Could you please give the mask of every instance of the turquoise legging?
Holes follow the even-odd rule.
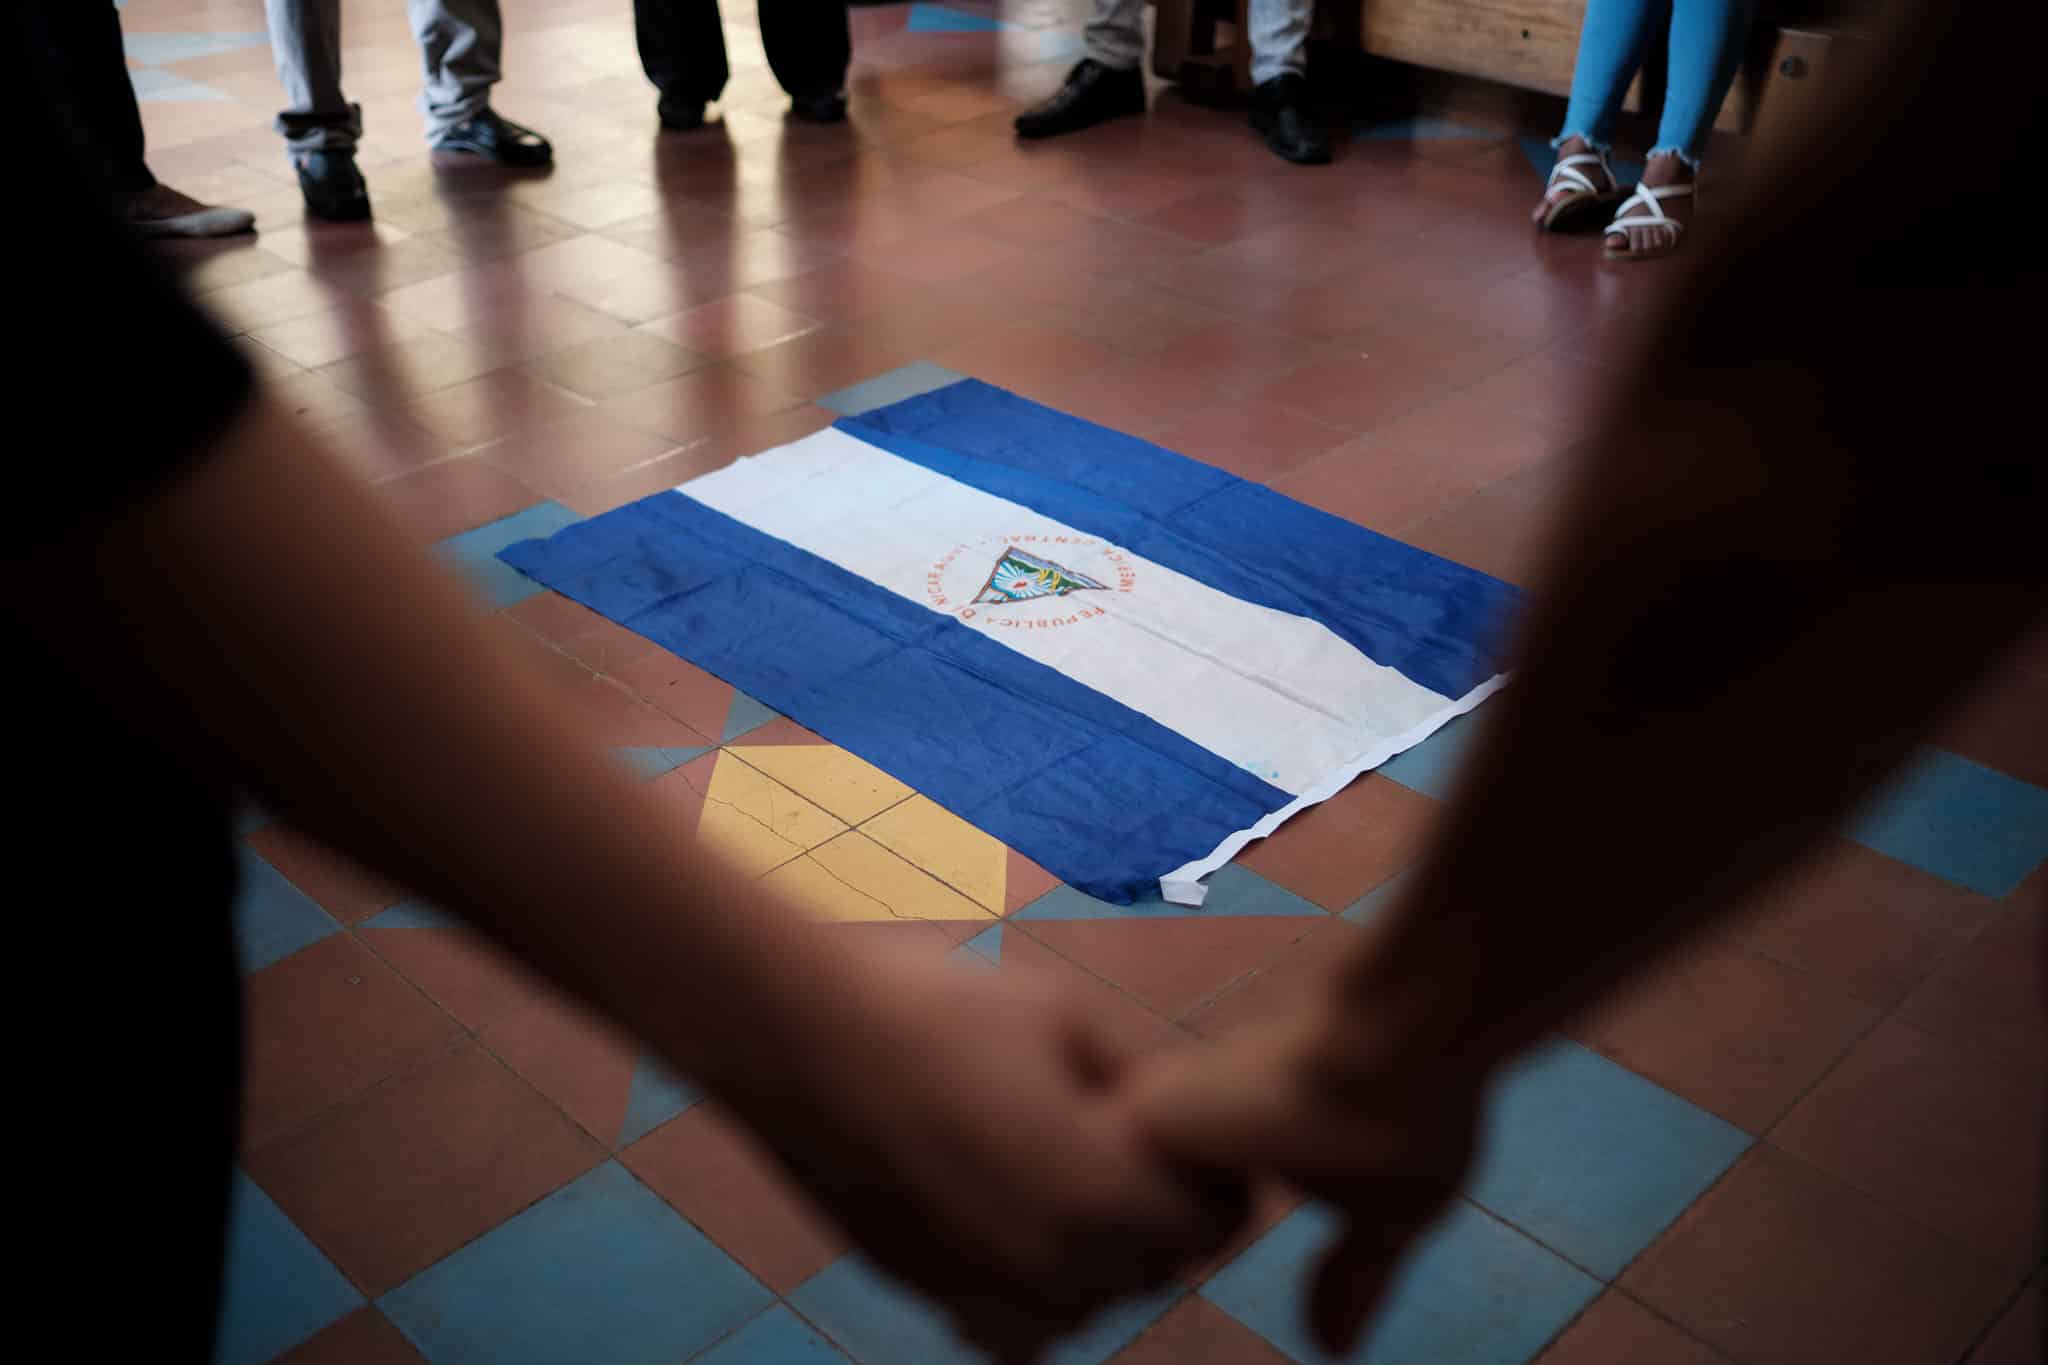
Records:
[[[1629,85],[1658,31],[1668,27],[1668,76],[1656,147],[1651,154],[1674,152],[1694,166],[1741,60],[1757,0],[1588,0],[1562,137],[1579,136],[1603,151]]]

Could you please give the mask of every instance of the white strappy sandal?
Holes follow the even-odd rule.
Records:
[[[1685,221],[1666,215],[1660,201],[1675,198],[1696,196],[1696,183],[1688,182],[1653,187],[1640,184],[1618,207],[1605,235],[1604,254],[1608,260],[1643,260],[1664,257],[1675,251],[1686,227]],[[1628,247],[1628,229],[1635,227],[1660,227],[1668,231],[1668,238],[1661,244],[1638,250]],[[1638,206],[1647,211],[1632,217],[1626,216]],[[1613,244],[1616,237],[1620,237],[1623,245],[1618,251]]]
[[[1595,151],[1575,154],[1561,158],[1552,168],[1545,189],[1545,212],[1539,224],[1544,231],[1558,231],[1566,220],[1582,218],[1590,208],[1614,204],[1622,195],[1605,153]],[[1582,170],[1581,166],[1598,166],[1606,178],[1608,189],[1603,189]],[[1561,186],[1573,191],[1551,203],[1550,196]]]

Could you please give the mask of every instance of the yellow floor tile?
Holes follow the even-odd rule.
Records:
[[[844,831],[847,826],[827,812],[726,752],[719,756],[710,781],[698,829],[699,841],[747,875],[759,875],[783,864]]]
[[[993,921],[992,914],[857,832],[851,831],[774,870],[762,884],[776,888],[817,918],[840,921],[906,919],[953,921]]]
[[[991,912],[1002,913],[1008,857],[1004,844],[922,796],[916,796],[861,825],[862,830],[880,844],[939,878]]]
[[[727,750],[846,822],[858,824],[910,796],[913,790],[848,751],[827,743],[802,745],[736,745]]]

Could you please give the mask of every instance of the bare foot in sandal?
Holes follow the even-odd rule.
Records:
[[[1566,138],[1559,146],[1557,160],[1551,172],[1543,198],[1532,212],[1532,223],[1546,230],[1561,230],[1576,220],[1582,221],[1590,211],[1610,205],[1621,198],[1621,192],[1604,154],[1593,149],[1581,137]]]
[[[1611,259],[1641,260],[1668,255],[1676,249],[1695,211],[1696,171],[1674,153],[1664,153],[1649,158],[1638,187],[1618,209],[1605,234],[1605,254]]]

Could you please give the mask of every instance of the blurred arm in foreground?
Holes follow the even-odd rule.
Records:
[[[1181,1159],[1220,1170],[1263,1169],[1339,1206],[1347,1220],[1313,1287],[1314,1329],[1333,1348],[1354,1341],[1402,1254],[1460,1187],[1470,1160],[1484,1084],[1502,1065],[1813,851],[2044,612],[2048,491],[2036,414],[2045,307],[2041,258],[1993,208],[1997,186],[2041,144],[2046,110],[2034,58],[2048,38],[2048,10],[2023,0],[1918,7],[1812,136],[1755,179],[1744,214],[1717,227],[1608,408],[1519,634],[1515,682],[1493,703],[1436,838],[1399,902],[1291,1021],[1147,1075],[1141,1103],[1158,1138]],[[1927,109],[1964,109],[1983,136],[1966,140]]]

